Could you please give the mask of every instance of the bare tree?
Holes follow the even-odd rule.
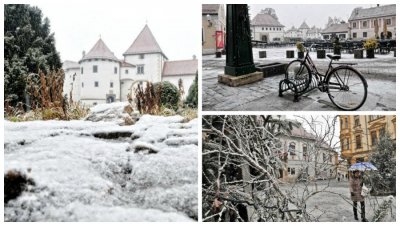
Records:
[[[279,184],[279,171],[283,166],[283,157],[279,139],[275,137],[273,131],[268,131],[264,125],[273,122],[260,123],[259,117],[253,116],[204,116],[203,120],[204,130],[208,135],[204,137],[203,148],[203,221],[246,221],[256,218],[260,221],[294,221],[311,220],[305,210],[305,206],[295,198],[283,191]]]
[[[277,116],[203,116],[203,181],[202,185],[203,197],[203,221],[317,221],[330,210],[307,205],[312,197],[325,193],[336,196],[345,201],[351,209],[352,204],[347,194],[339,193],[331,189],[331,179],[336,179],[337,155],[334,149],[339,143],[337,136],[337,116],[305,117],[299,115],[298,120],[307,127],[306,151],[301,162],[295,183],[286,183],[282,181],[282,169],[287,169],[290,156],[282,143],[284,137],[291,136],[290,132],[299,122],[284,120]],[[328,181],[320,185],[316,180],[324,175]],[[302,177],[303,173],[310,169],[314,171],[306,174],[311,176]]]

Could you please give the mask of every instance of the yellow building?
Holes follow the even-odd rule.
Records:
[[[341,158],[346,159],[349,164],[353,164],[357,162],[361,162],[368,161],[368,154],[370,154],[374,147],[378,143],[380,135],[387,133],[392,139],[396,139],[396,115],[340,115],[340,130],[341,152]]]
[[[217,51],[217,32],[222,32],[222,38],[224,44],[226,31],[225,18],[225,9],[224,5],[220,4],[203,4],[202,7],[202,54],[204,55],[211,54],[215,54]]]

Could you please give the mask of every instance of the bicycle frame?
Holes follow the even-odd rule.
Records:
[[[317,77],[318,81],[321,82],[326,82],[328,76],[327,75],[332,71],[334,67],[332,66],[332,62],[333,60],[331,59],[328,66],[328,70],[325,73],[325,75],[319,72],[314,63],[312,59],[309,55],[309,51],[307,50],[306,56],[305,56],[303,61],[302,64],[306,64],[310,69],[312,74]]]

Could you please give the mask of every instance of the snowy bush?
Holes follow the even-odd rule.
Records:
[[[197,108],[198,104],[198,75],[196,75],[195,79],[189,89],[189,91],[188,95],[186,99],[186,104],[193,108]]]
[[[156,83],[154,85],[156,90],[159,89],[161,89],[161,98],[160,96],[162,106],[176,110],[178,109],[178,104],[180,97],[179,91],[177,87],[171,83],[167,81],[162,81],[164,82]]]

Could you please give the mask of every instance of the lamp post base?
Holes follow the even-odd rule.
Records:
[[[244,85],[256,82],[261,80],[264,78],[262,72],[254,72],[252,73],[246,74],[238,76],[226,75],[228,74],[222,74],[218,75],[218,82],[229,86],[235,87]]]

